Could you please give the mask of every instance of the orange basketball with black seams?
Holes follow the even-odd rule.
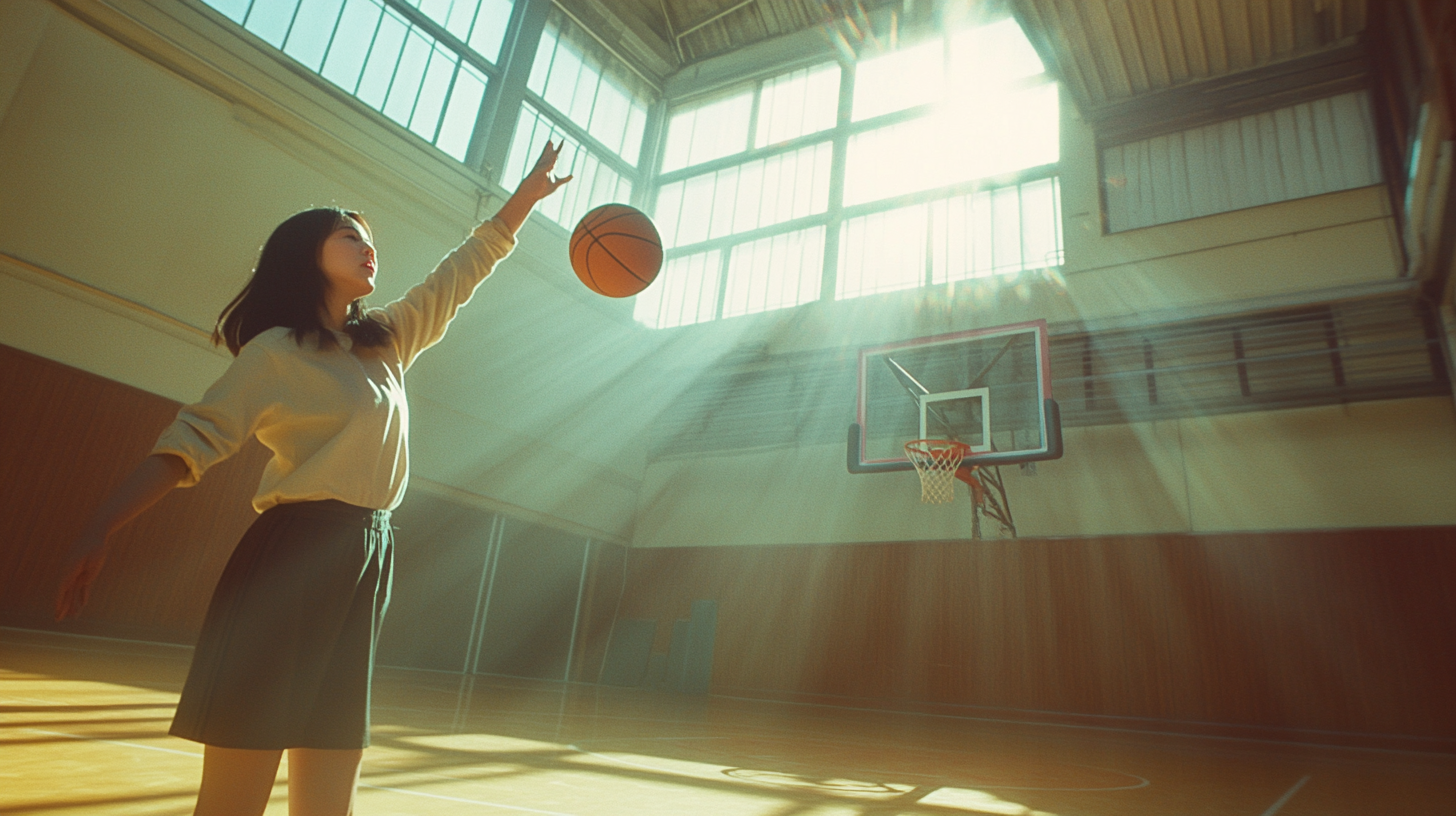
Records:
[[[585,285],[597,293],[615,298],[628,297],[639,293],[654,281],[661,269],[663,254],[660,236],[654,224],[643,212],[627,205],[614,203],[597,207],[582,217],[572,234],[569,246],[569,254],[572,268]]]

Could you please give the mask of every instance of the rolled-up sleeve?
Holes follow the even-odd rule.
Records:
[[[274,361],[261,343],[250,343],[243,348],[224,373],[206,392],[199,402],[182,407],[173,423],[164,430],[150,454],[171,454],[183,459],[188,471],[178,486],[187,487],[197,484],[209,468],[237,452],[257,428],[269,403],[266,395],[274,390]]]
[[[515,239],[497,219],[480,224],[467,240],[448,255],[425,280],[413,287],[400,299],[390,303],[374,314],[392,329],[402,367],[408,368],[419,354],[440,340],[461,306],[469,301],[477,287],[515,246]]]

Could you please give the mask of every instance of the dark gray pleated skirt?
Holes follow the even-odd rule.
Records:
[[[263,513],[246,532],[226,566],[211,601],[170,731],[173,735],[219,747],[274,750],[290,748],[357,749],[369,745],[371,672],[380,624],[388,604],[392,575],[393,543],[388,511],[377,511],[331,500],[276,505]]]

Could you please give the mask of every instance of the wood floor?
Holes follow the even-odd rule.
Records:
[[[357,813],[468,816],[477,814],[791,816],[859,816],[981,814],[1077,816],[1449,816],[1456,813],[1456,756],[1212,738],[708,697],[685,697],[639,691],[383,668],[376,684],[374,746],[366,752]],[[200,746],[165,734],[191,651],[171,646],[0,629],[0,814],[188,814],[200,770]],[[286,763],[267,813],[285,815]]]

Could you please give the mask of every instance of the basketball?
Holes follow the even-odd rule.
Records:
[[[663,255],[660,236],[654,224],[644,213],[628,205],[612,203],[600,206],[588,212],[577,224],[569,243],[569,255],[572,268],[584,284],[597,293],[616,298],[628,297],[639,293],[652,283],[660,271]]]

